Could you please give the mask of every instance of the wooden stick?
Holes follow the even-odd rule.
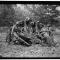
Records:
[[[22,41],[28,45],[31,45],[27,43],[27,42],[20,38],[19,37],[15,32],[14,34],[15,36]]]

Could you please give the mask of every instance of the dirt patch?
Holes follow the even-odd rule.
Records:
[[[2,43],[4,42],[0,43],[0,55],[2,55],[4,57],[54,57],[52,56],[56,57],[60,56],[59,54],[60,48],[59,46],[59,48],[57,47],[58,48],[52,47],[43,47],[40,45],[34,45],[29,47],[25,47],[20,45],[9,45],[6,43]]]

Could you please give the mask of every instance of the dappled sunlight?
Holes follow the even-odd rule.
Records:
[[[60,15],[59,15],[60,14],[60,7],[58,6],[58,7],[52,5],[43,5],[43,4],[17,4],[12,6],[12,5],[5,5],[3,4],[3,7],[0,6],[0,13],[1,15],[0,15],[0,23],[2,23],[4,25],[5,22],[5,24],[8,23],[7,25],[7,28],[2,27],[2,28],[0,27],[0,55],[4,57],[58,57],[59,56],[60,57],[60,53],[59,52],[60,52],[60,29],[58,29],[58,27],[55,27],[56,24],[58,25],[58,23],[57,22],[53,24],[52,22],[55,22],[55,20],[58,20],[59,21],[60,20]],[[54,30],[53,26],[56,28],[55,31],[53,32],[50,30],[48,33],[47,30],[49,26],[52,27],[52,30]],[[13,23],[16,23],[17,25],[13,24],[12,26],[9,27],[8,25],[10,25],[10,23],[8,23],[8,22],[13,21]],[[31,17],[32,22],[28,24],[26,24],[26,20],[28,22]],[[10,27],[12,27],[13,33],[9,31],[10,30]],[[29,43],[29,44],[32,44],[28,46],[25,46],[25,44]],[[22,42],[25,42],[26,43],[21,45]],[[25,26],[20,28],[20,26],[24,25]],[[19,22],[22,22],[22,25],[20,25],[20,23]],[[30,43],[30,40],[29,39],[31,39],[32,43]],[[24,28],[26,27],[26,32]],[[40,26],[37,28],[37,25]],[[16,44],[13,43],[13,42],[16,42]],[[17,33],[21,34],[21,35],[19,35]],[[56,18],[53,20],[53,18]],[[37,23],[34,25],[34,23]],[[42,25],[40,25],[40,22]],[[21,32],[20,32],[20,29],[21,29]],[[18,36],[18,39],[17,39],[17,36]],[[11,38],[11,41],[9,40]],[[46,38],[46,39],[43,39],[43,38]],[[22,22],[22,20],[24,21]],[[6,21],[8,21],[7,23]],[[24,24],[26,24],[26,26]],[[14,26],[13,28],[12,26]],[[16,33],[15,35],[14,33]],[[21,38],[20,40],[19,38]],[[57,43],[55,44],[55,42]],[[12,13],[14,13],[12,14]],[[6,14],[4,15],[4,14]],[[10,18],[12,18],[10,19]],[[54,25],[52,26],[52,25]],[[34,28],[36,28],[34,29]],[[37,29],[35,30],[35,29]],[[49,32],[51,32],[49,33]],[[53,33],[51,34],[51,33]],[[54,35],[54,34],[56,34]],[[7,37],[9,37],[7,38]],[[23,41],[21,42],[21,41]],[[2,13],[2,14],[1,14]],[[24,20],[25,20],[25,21]],[[2,22],[3,22],[3,23]],[[25,22],[25,23],[24,22]],[[39,22],[39,23],[38,23]],[[11,23],[12,24],[12,23]],[[30,24],[30,25],[29,24]],[[43,26],[42,26],[43,25]],[[51,26],[50,25],[51,25]],[[60,25],[59,25],[60,26]],[[15,28],[14,28],[15,27]],[[22,28],[22,29],[21,29]],[[31,29],[30,29],[31,28]],[[46,29],[45,29],[46,28]],[[49,28],[50,29],[50,28]],[[17,32],[16,32],[17,31]],[[10,34],[9,34],[10,33]],[[42,34],[41,34],[42,33]],[[10,35],[11,34],[11,35]],[[17,41],[18,40],[18,41]],[[12,42],[11,41],[12,41]],[[11,42],[11,43],[10,43]],[[20,42],[20,43],[19,42]],[[52,43],[53,42],[53,43]],[[56,45],[57,44],[57,45]]]
[[[17,4],[17,11],[22,13],[24,17],[25,15],[27,17],[28,15],[28,18],[31,13],[27,8],[26,6],[21,4]]]

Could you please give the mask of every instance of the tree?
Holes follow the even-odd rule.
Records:
[[[15,14],[13,7],[12,9],[12,5],[5,4],[1,4],[0,7],[1,8],[0,11],[1,12],[0,15],[0,26],[11,26],[14,22],[14,12]]]

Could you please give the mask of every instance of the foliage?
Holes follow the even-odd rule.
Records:
[[[10,4],[0,4],[0,26],[9,26],[13,25],[16,21],[25,20],[27,16],[28,17],[30,18],[34,21],[41,21],[39,22],[46,24],[50,24],[48,23],[53,24],[54,23],[55,24],[59,24],[55,22],[58,22],[60,19],[59,20],[55,17],[58,17],[59,13],[55,8],[58,6],[56,5],[46,5],[32,4],[18,4],[14,5]]]
[[[25,20],[26,17],[28,17],[32,19],[34,21],[40,21],[42,23],[47,24],[51,23],[49,24],[53,24],[54,22],[55,25],[57,21],[58,22],[58,20],[54,18],[56,17],[60,14],[59,13],[55,8],[56,8],[56,5],[45,5],[33,4],[29,5],[31,4],[27,4],[25,5],[19,4],[19,6],[17,6],[15,10],[16,12],[17,21],[18,20]],[[57,23],[57,24],[58,24],[59,23]],[[53,23],[52,23],[52,22],[53,22]]]
[[[1,11],[0,16],[0,26],[9,26],[13,24],[14,22],[14,8],[13,10],[12,5],[1,4],[0,7],[0,13]]]

